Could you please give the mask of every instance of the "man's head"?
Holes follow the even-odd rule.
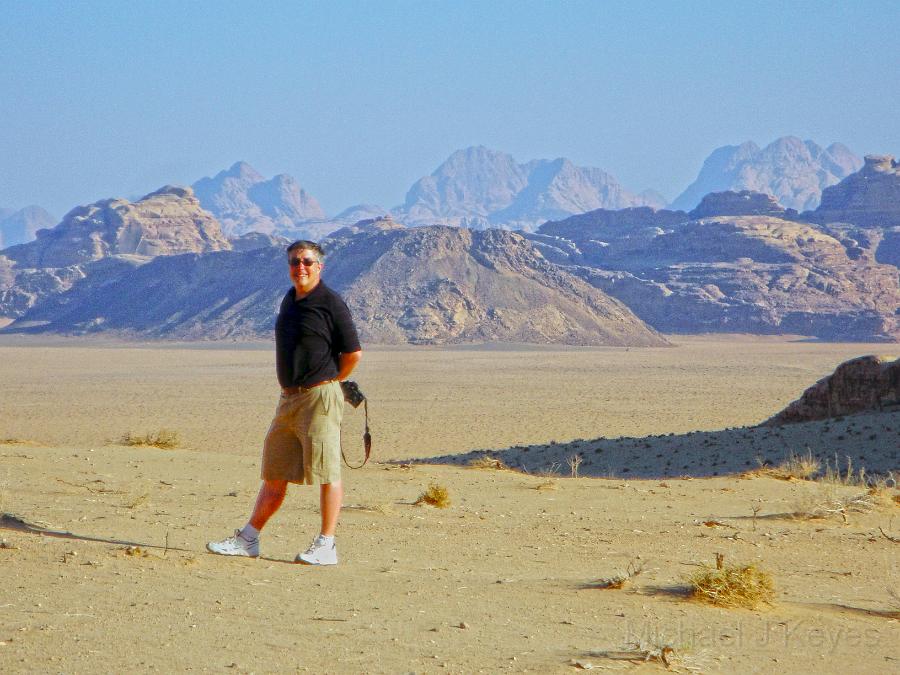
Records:
[[[320,245],[315,242],[307,240],[299,240],[294,242],[287,247],[287,257],[290,268],[290,277],[297,293],[303,295],[309,293],[319,283],[321,271],[324,266],[324,252]]]

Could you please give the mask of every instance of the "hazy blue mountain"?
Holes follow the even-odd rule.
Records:
[[[419,180],[408,191],[404,205],[393,210],[398,220],[408,225],[439,224],[479,228],[494,227],[531,231],[547,220],[558,219],[599,208],[615,209],[643,205],[659,205],[659,194],[637,195],[623,188],[613,176],[601,169],[577,167],[569,159],[535,160],[521,164],[508,154],[479,146],[456,151],[430,175]]]
[[[790,136],[780,138],[761,149],[752,140],[737,146],[724,146],[713,151],[704,163],[697,178],[672,204],[673,209],[690,210],[697,206],[707,193],[748,190],[773,195],[783,206],[801,211],[815,208],[819,203],[823,189],[838,182],[847,176],[859,170],[863,163],[861,158],[844,146],[836,143],[824,148],[809,140],[805,141]]]
[[[307,221],[325,221],[326,216],[315,198],[301,188],[294,178],[283,173],[267,180],[247,163],[238,161],[226,171],[222,171],[214,177],[199,179],[192,187],[203,208],[215,215],[227,236],[238,236],[253,231],[290,236]]]
[[[57,222],[56,218],[39,206],[33,205],[17,211],[10,209],[0,209],[0,250],[7,247],[30,242],[35,239],[37,230],[53,227]]]

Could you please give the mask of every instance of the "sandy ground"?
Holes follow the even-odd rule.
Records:
[[[900,538],[900,512],[887,495],[864,511],[811,519],[790,514],[862,494],[860,487],[737,475],[755,457],[773,460],[823,439],[822,455],[848,454],[871,470],[897,469],[897,416],[854,417],[823,427],[797,427],[790,439],[738,428],[765,420],[848,357],[892,351],[885,345],[824,344],[776,339],[677,337],[675,348],[642,350],[501,348],[368,349],[358,378],[370,399],[376,461],[360,471],[345,471],[347,491],[339,536],[340,566],[320,569],[287,564],[316,532],[318,517],[313,491],[296,487],[264,534],[262,560],[234,560],[205,554],[204,543],[244,523],[257,488],[258,448],[276,401],[270,346],[148,346],[5,338],[0,344],[0,488],[0,509],[46,531],[38,535],[7,517],[0,526],[0,672],[98,672],[203,670],[237,672],[576,672],[573,660],[597,669],[652,671],[662,667],[609,658],[633,641],[651,649],[672,643],[682,672],[897,672],[900,668],[898,547],[881,532]],[[684,579],[720,552],[732,563],[757,563],[775,578],[775,606],[759,611],[720,609],[687,599]],[[524,465],[531,474],[406,461],[479,456],[486,451]],[[163,429],[177,430],[183,446],[173,450],[118,446],[121,435]],[[632,560],[644,568],[631,585],[616,591],[591,587],[597,580],[624,570]],[[413,504],[432,481],[448,488],[453,504],[445,510]],[[575,452],[586,457],[579,472],[615,478],[547,478],[547,468],[570,473],[563,460]],[[347,453],[358,453],[359,413],[348,414]]]

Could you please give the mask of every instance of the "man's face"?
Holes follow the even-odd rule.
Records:
[[[309,249],[296,249],[288,254],[288,260],[291,280],[296,290],[301,293],[309,293],[318,283],[323,265],[319,260],[316,252]]]

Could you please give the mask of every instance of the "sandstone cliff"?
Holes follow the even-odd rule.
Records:
[[[190,189],[167,186],[132,203],[122,199],[107,199],[71,210],[56,227],[39,231],[36,241],[2,250],[0,267],[6,270],[0,277],[0,317],[19,317],[46,296],[65,292],[77,281],[85,277],[91,264],[112,256],[137,256],[141,258],[226,250],[231,247],[213,217],[202,209]]]
[[[799,399],[791,403],[783,410],[763,424],[772,426],[817,420],[863,412],[900,410],[900,359],[870,355],[857,358],[839,365],[835,371],[806,390]]]
[[[799,333],[828,339],[879,340],[900,340],[900,289],[897,268],[885,262],[895,249],[883,244],[886,233],[836,225],[825,228],[768,216],[720,216],[680,222],[677,213],[596,213],[542,226],[536,243],[547,256],[628,305],[638,316],[663,332],[718,332]]]
[[[847,177],[838,184],[828,188],[823,192],[821,205],[813,212],[804,214],[810,221],[821,223],[844,222],[866,227],[881,227],[900,226],[900,164],[891,156],[882,156],[870,155],[865,158],[865,164],[860,171]]]

